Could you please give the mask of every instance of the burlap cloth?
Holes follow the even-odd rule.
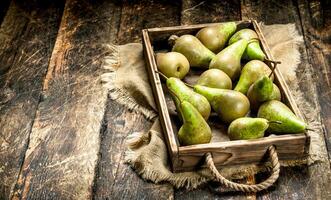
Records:
[[[148,120],[155,121],[152,127],[148,132],[134,133],[127,137],[128,150],[126,151],[125,162],[131,166],[142,178],[156,183],[163,182],[169,182],[176,187],[185,187],[189,189],[195,188],[200,185],[212,179],[208,169],[201,169],[194,172],[174,173],[170,171],[167,149],[165,144],[157,115],[157,111],[147,73],[145,67],[145,62],[142,51],[142,46],[139,42],[119,46],[113,45],[108,45],[111,55],[105,59],[104,67],[108,72],[102,75],[102,79],[104,86],[108,88],[110,96],[112,99],[126,106],[130,109],[138,113],[143,113]],[[284,76],[299,107],[303,113],[310,128],[314,130],[307,133],[311,136],[311,144],[309,150],[309,156],[303,160],[295,160],[280,164],[284,166],[306,164],[310,165],[316,162],[323,162],[327,161],[326,149],[323,137],[322,126],[320,122],[319,115],[320,110],[317,104],[304,98],[303,92],[310,92],[317,94],[313,91],[302,91],[296,72],[301,59],[299,48],[303,43],[302,36],[299,35],[294,24],[278,25],[260,25],[273,55],[276,60],[280,60],[282,64],[278,66]],[[247,175],[251,175],[263,170],[268,170],[268,165],[259,166],[255,165],[240,165],[242,166],[224,167],[219,170],[223,176],[230,178],[240,178]],[[311,80],[311,72],[305,68],[305,72],[299,78],[307,80],[308,85]]]

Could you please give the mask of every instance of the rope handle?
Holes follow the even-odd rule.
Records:
[[[241,184],[233,182],[227,179],[220,174],[215,166],[211,153],[207,153],[206,156],[206,163],[213,175],[216,179],[219,182],[223,185],[236,191],[249,192],[258,192],[268,188],[269,187],[275,183],[279,176],[280,169],[280,165],[275,147],[273,146],[268,147],[269,156],[272,166],[272,173],[270,177],[264,181],[258,184],[249,185],[247,184]]]

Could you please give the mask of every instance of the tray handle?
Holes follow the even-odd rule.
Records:
[[[213,175],[216,179],[219,182],[223,185],[236,191],[249,192],[257,192],[266,189],[272,185],[276,182],[279,176],[280,169],[280,165],[275,147],[273,146],[268,147],[269,156],[272,166],[272,173],[270,177],[264,181],[258,184],[249,185],[247,184],[241,184],[230,181],[220,174],[215,166],[211,153],[207,153],[206,156],[206,163],[208,167],[211,171]]]

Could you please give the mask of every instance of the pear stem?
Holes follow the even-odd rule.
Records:
[[[174,92],[169,89],[168,88],[169,93],[179,100],[181,103],[181,100],[178,96],[178,95],[174,93]]]
[[[166,75],[159,71],[154,71],[157,73],[166,80],[168,80],[168,77]]]
[[[183,81],[185,85],[191,88],[194,88],[194,86],[187,83]]]
[[[314,131],[316,130],[309,128],[304,129],[310,131]]]
[[[270,63],[277,64],[281,64],[281,61],[277,61],[271,60],[267,58],[264,59],[264,60]]]
[[[278,124],[282,124],[282,122],[280,121],[268,121],[268,124],[273,124],[271,123]]]
[[[275,70],[277,66],[277,63],[274,63],[274,68],[273,66],[272,70],[268,76],[268,78],[272,78],[271,77],[274,73]]]
[[[168,40],[168,43],[171,47],[174,46],[174,45],[176,41],[179,37],[176,35],[171,35]]]
[[[253,38],[249,40],[248,39],[248,44],[247,45],[254,42],[259,42],[259,39],[257,38]]]
[[[167,80],[168,80],[168,77],[161,72],[159,71],[154,71],[157,73],[162,77]],[[193,88],[195,87],[183,81],[183,83],[187,86],[191,88]]]

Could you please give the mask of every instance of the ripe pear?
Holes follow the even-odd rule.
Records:
[[[235,22],[227,22],[229,23],[224,23],[217,25],[213,26],[209,26],[201,29],[196,35],[196,36],[207,48],[215,53],[217,53],[221,51],[222,50],[232,34],[234,33],[237,27]]]
[[[242,55],[244,52],[248,43],[247,40],[243,39],[238,41],[227,47],[220,52],[212,59],[210,63],[209,68],[214,68],[219,69],[226,73],[232,80],[236,80],[239,77],[241,69],[241,59]]]
[[[273,83],[273,90],[271,96],[267,99],[270,100],[276,100],[281,101],[281,94],[280,90],[277,85]]]
[[[185,101],[180,102],[180,110],[183,121],[183,124],[178,133],[178,138],[181,145],[192,145],[196,144],[209,143],[211,139],[212,135],[211,130],[209,126],[202,116],[198,111],[192,104],[187,101],[183,100]]]
[[[235,120],[229,125],[228,130],[228,135],[231,141],[232,140],[240,140],[255,139],[264,137],[265,132],[269,126],[268,120],[261,118],[242,117]]]
[[[193,105],[199,112],[203,117],[206,121],[209,117],[211,110],[211,109],[210,105],[208,101],[204,96],[197,93],[192,90],[192,89],[185,85],[185,83],[180,80],[180,79],[172,77],[171,77],[167,79],[166,83],[167,87],[173,95],[174,94],[179,100],[179,102],[175,100],[175,104],[178,109],[178,103],[182,101],[187,101]]]
[[[253,61],[249,61],[243,68],[238,82],[234,90],[238,91],[244,94],[246,94],[249,88],[256,80],[265,75],[269,75],[271,73],[271,69],[263,62],[259,60],[251,60]]]
[[[256,111],[257,111],[258,108],[262,103],[263,102],[271,100],[276,100],[280,101],[281,99],[281,94],[279,88],[274,84],[270,78],[266,76],[262,76],[262,77],[258,79],[255,83],[251,85],[247,93],[247,96],[250,102],[251,108],[251,110]]]
[[[265,56],[266,57],[260,46],[259,41],[258,34],[257,36],[256,32],[250,29],[242,29],[234,34],[230,39],[229,42],[230,45],[236,42],[241,39],[245,39],[249,41],[249,44],[248,44],[243,56],[244,59],[249,60],[261,60],[261,61],[265,60]]]
[[[169,43],[174,43],[172,50],[174,52],[178,52],[182,54],[186,57],[189,62],[191,67],[202,67],[206,68],[208,67],[210,62],[215,56],[215,54],[207,48],[201,43],[199,39],[198,39],[192,35],[183,35],[179,37],[174,35],[171,35],[169,39]]]
[[[267,130],[268,132],[276,134],[297,133],[301,133],[305,131],[307,124],[298,118],[286,105],[279,101],[275,100],[271,100],[264,103],[260,106],[257,116],[260,118],[268,119],[266,120],[271,121],[277,121],[281,123],[275,123],[269,124],[269,128]]]
[[[167,53],[157,53],[156,56],[157,66],[158,68],[165,76],[170,77],[175,77],[180,79],[184,78],[187,73],[189,72],[190,66],[188,61],[185,56],[180,53],[176,52],[169,52]]]
[[[213,88],[228,89],[232,89],[232,82],[230,78],[227,74],[222,71],[218,69],[211,69],[207,70],[201,74],[197,82],[198,85],[201,85]]]
[[[206,97],[213,109],[219,116],[222,121],[226,123],[229,123],[238,118],[243,117],[248,113],[250,108],[250,104],[248,99],[246,96],[239,92],[233,90],[223,89],[210,88],[205,86],[197,85],[194,86],[194,91]]]

